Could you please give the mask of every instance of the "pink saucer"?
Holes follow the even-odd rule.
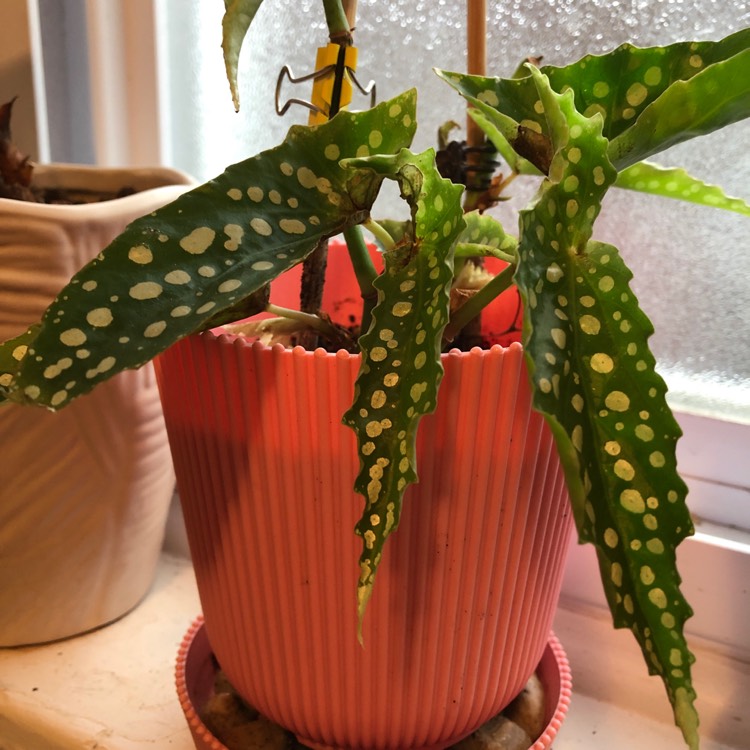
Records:
[[[178,652],[176,667],[176,684],[178,696],[196,746],[197,750],[227,750],[226,746],[213,735],[199,717],[196,707],[204,705],[212,693],[216,671],[212,653],[203,623],[203,616],[198,616],[184,637]],[[530,746],[529,750],[547,750],[551,747],[569,707],[572,691],[571,671],[564,649],[554,634],[550,634],[549,640],[536,672],[544,687],[547,703],[545,717],[548,723],[540,737]]]

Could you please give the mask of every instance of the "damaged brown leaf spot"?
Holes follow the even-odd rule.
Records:
[[[450,292],[450,310],[452,315],[467,302],[471,298],[477,293],[478,289],[454,288]]]
[[[549,137],[522,125],[518,125],[516,140],[512,144],[517,153],[529,161],[535,166],[544,174],[548,174],[551,164],[553,156],[553,148]]]
[[[13,105],[17,98],[15,97],[0,107],[0,197],[37,202],[37,198],[30,188],[33,166],[29,157],[23,154],[12,142],[11,131],[11,121]]]
[[[421,245],[420,239],[409,236],[406,236],[399,241],[386,253],[390,259],[394,271],[400,271],[405,268],[418,256]]]
[[[503,196],[502,193],[505,188],[513,178],[513,174],[509,179],[502,174],[498,174],[491,178],[488,188],[478,196],[476,203],[476,210],[483,213],[501,202],[509,200],[509,196]]]

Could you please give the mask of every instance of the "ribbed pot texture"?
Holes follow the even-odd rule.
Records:
[[[543,654],[557,602],[571,524],[563,478],[550,433],[540,416],[530,410],[530,394],[520,345],[444,355],[445,372],[436,412],[422,420],[417,443],[419,483],[408,489],[400,527],[388,541],[363,627],[364,647],[358,644],[355,593],[361,540],[352,533],[364,501],[351,490],[358,467],[354,434],[340,422],[351,401],[359,355],[270,348],[236,337],[206,333],[180,342],[157,360],[157,372],[209,642],[233,686],[256,708],[313,747],[362,748],[443,748],[464,737],[502,709],[522,688]]]
[[[174,476],[153,367],[121,374],[57,414],[25,406],[3,405],[0,414],[0,647],[45,642],[81,633],[114,620],[133,608],[151,586],[162,542],[167,511],[174,487]],[[126,184],[144,190],[128,197],[89,205],[44,205],[0,199],[0,341],[13,337],[35,322],[74,272],[101,251],[131,220],[166,203],[184,190],[185,176],[171,170],[109,170],[51,165],[40,169],[41,181],[48,185],[98,186],[107,189]]]

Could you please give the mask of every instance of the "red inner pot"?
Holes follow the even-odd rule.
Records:
[[[358,321],[361,314],[362,301],[358,294],[356,278],[349,260],[346,245],[340,241],[330,241],[322,308],[338,325],[347,326]],[[482,312],[482,332],[488,343],[506,346],[521,339],[522,305],[517,288],[512,286]],[[271,301],[278,306],[299,309],[299,294],[302,266],[298,265],[272,284]],[[487,258],[484,262],[485,269],[494,274],[499,273],[508,264],[496,258]],[[372,259],[378,271],[383,271],[383,257],[376,247],[369,246]],[[344,295],[340,290],[349,290]]]

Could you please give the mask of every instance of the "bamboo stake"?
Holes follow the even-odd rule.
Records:
[[[467,70],[470,75],[486,75],[486,0],[467,0]],[[472,147],[483,145],[484,137],[483,132],[471,118],[467,116],[467,146]]]
[[[486,0],[467,0],[467,72],[473,75],[486,75]],[[478,315],[460,330],[459,339],[467,349],[481,344],[481,316]],[[467,113],[466,128],[466,146],[470,148],[482,146],[485,141],[483,132]],[[480,192],[469,189],[465,192],[464,203],[464,211],[476,209]],[[482,159],[478,153],[470,153],[466,155],[466,166],[478,165]],[[476,186],[477,179],[468,177],[466,181],[468,186]],[[481,259],[471,259],[477,266],[482,264]],[[472,105],[467,105],[467,109]]]
[[[343,8],[349,24],[350,30],[354,30],[356,23],[357,8],[358,0],[342,0]]]

